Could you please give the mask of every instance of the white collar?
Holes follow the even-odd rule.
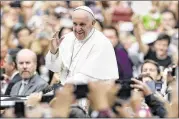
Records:
[[[29,82],[28,78],[27,80],[22,80],[22,85],[23,83],[27,85]]]
[[[78,40],[76,37],[76,40],[77,42],[84,43],[91,37],[94,32],[95,28],[92,28],[90,32],[86,38],[82,40]]]

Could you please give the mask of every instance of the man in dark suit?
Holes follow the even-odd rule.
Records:
[[[17,62],[17,68],[22,79],[22,80],[18,82],[13,86],[11,91],[10,94],[12,96],[17,95],[24,96],[29,95],[34,92],[39,92],[45,89],[48,85],[48,84],[44,79],[40,78],[40,76],[36,73],[37,63],[37,58],[36,54],[32,51],[28,49],[21,49],[17,54],[16,64]]]
[[[19,81],[21,80],[21,78],[18,72],[16,62],[16,55],[19,50],[20,49],[15,48],[17,49],[9,49],[5,59],[4,69],[5,67],[5,73],[8,77],[9,81],[7,85],[7,89],[6,87],[5,92],[4,94],[6,95],[10,95],[11,90],[14,84]]]

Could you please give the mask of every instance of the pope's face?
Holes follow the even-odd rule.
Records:
[[[78,40],[82,40],[85,39],[90,32],[93,26],[92,22],[92,18],[91,20],[89,16],[90,14],[88,12],[81,10],[78,10],[74,11],[72,19],[73,21],[73,31],[75,35]]]

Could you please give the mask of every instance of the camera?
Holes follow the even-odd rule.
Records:
[[[115,82],[116,84],[120,84],[121,86],[120,90],[118,91],[117,96],[118,97],[121,99],[126,100],[130,98],[131,96],[131,92],[132,88],[130,86],[131,84],[135,84],[135,82],[130,80],[131,79],[128,79],[124,80],[116,80]]]
[[[162,87],[162,81],[156,81],[155,84],[155,88],[157,91],[161,91]]]
[[[73,92],[76,97],[76,99],[78,99],[87,97],[87,95],[89,91],[89,89],[87,84],[82,84],[78,85],[74,85],[74,92]]]
[[[16,101],[14,107],[14,112],[16,116],[16,118],[24,118],[25,116],[25,106],[23,101]]]
[[[169,67],[164,70],[168,72],[167,73],[171,75],[172,76],[176,76],[176,67],[174,65],[170,65]]]

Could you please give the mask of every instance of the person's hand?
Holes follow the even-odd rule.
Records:
[[[138,80],[134,78],[130,79],[136,83],[130,85],[132,86],[130,87],[135,88],[141,90],[143,92],[144,96],[148,96],[148,95],[152,94],[152,92],[149,87],[148,87],[146,83],[142,83],[144,82]]]
[[[5,110],[5,111],[3,115],[4,118],[15,118],[16,117],[14,113],[14,108],[8,108],[6,109]]]
[[[51,53],[55,54],[60,44],[64,38],[64,36],[62,36],[59,40],[58,35],[59,31],[57,31],[53,36],[51,42],[50,49]]]
[[[120,89],[121,87],[121,85],[119,84],[115,84],[115,82],[113,81],[109,81],[109,85],[108,83],[109,87],[108,94],[107,95],[109,106],[112,107],[115,101],[118,97],[116,97],[116,95]]]
[[[37,93],[37,92],[34,93],[30,94],[30,95],[27,100],[26,103],[27,106],[33,106],[33,107],[37,105],[37,103],[38,105],[42,98],[42,92]]]
[[[136,90],[131,91],[132,95],[131,94],[130,104],[134,112],[137,112],[138,111],[138,107],[141,107],[141,103],[143,98],[141,92]]]
[[[118,113],[117,115],[116,113],[116,117],[119,118],[132,118],[133,117],[129,112],[128,114],[128,110],[127,112],[126,109],[130,110],[129,109],[128,107],[120,106],[122,107],[118,106],[115,108]]]
[[[9,76],[5,74],[2,74],[2,75],[4,79],[3,80],[7,82],[9,81]]]
[[[26,117],[29,118],[47,118],[51,117],[51,109],[49,105],[47,104],[49,103],[42,103],[37,106],[31,109],[27,109],[26,112]]]
[[[176,69],[176,65],[174,65],[168,68],[165,68],[162,74],[162,75],[165,81],[166,79],[167,83],[174,81],[176,78],[176,76],[172,76],[172,73],[171,73],[173,69]],[[176,71],[175,70],[175,72],[176,72]]]
[[[115,100],[114,101],[115,97],[114,98],[116,91],[117,93],[117,86],[116,86],[110,82],[100,81],[96,81],[98,82],[89,82],[88,86],[90,91],[89,92],[88,99],[90,100],[90,104],[94,110],[98,110],[99,111],[105,109],[107,109],[111,106],[109,105],[113,105]],[[109,100],[111,101],[109,104]],[[113,87],[114,89],[111,88]],[[110,93],[112,94],[109,94]]]
[[[68,117],[70,112],[70,105],[71,105],[75,98],[75,96],[73,94],[73,85],[71,84],[66,84],[63,88],[57,91],[56,92],[56,97],[53,101],[53,105],[51,102],[52,112],[52,116],[55,117]]]
[[[168,112],[168,117],[171,118],[178,118],[179,117],[178,114],[179,114],[178,111],[178,106],[179,108],[178,103],[178,94],[177,96],[178,92],[177,88],[178,86],[177,85],[177,81],[173,82],[171,85],[172,91],[171,95],[172,95],[171,99],[171,103],[170,108]]]
[[[140,22],[140,16],[135,14],[134,14],[131,19],[132,22],[134,26],[138,25]]]

